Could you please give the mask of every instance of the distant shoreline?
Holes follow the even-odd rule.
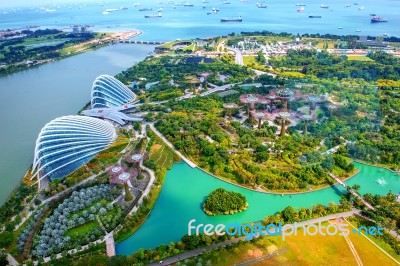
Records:
[[[132,38],[136,37],[142,34],[142,31],[138,30],[128,30],[130,31],[112,32],[104,32],[110,35],[103,40],[97,40],[95,39],[75,45],[76,46],[82,46],[89,45],[92,47],[83,47],[82,49],[69,53],[70,54],[61,55],[55,58],[48,59],[44,59],[43,61],[36,64],[27,65],[17,68],[12,71],[2,74],[0,74],[0,78],[22,71],[30,69],[44,65],[50,62],[54,62],[60,60],[76,55],[88,52],[93,51],[106,46],[110,44],[114,44],[115,42],[120,43],[120,41],[128,40]]]

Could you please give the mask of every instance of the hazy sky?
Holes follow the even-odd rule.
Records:
[[[29,6],[37,6],[49,4],[57,4],[68,3],[89,2],[93,2],[97,1],[100,2],[100,0],[49,0],[0,0],[0,8],[12,7]],[[108,0],[105,2],[111,2],[114,0]]]

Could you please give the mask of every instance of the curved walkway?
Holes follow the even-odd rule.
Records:
[[[135,207],[128,213],[129,216],[136,212],[139,207],[143,201],[144,197],[146,197],[149,193],[154,183],[155,179],[155,175],[153,171],[148,168],[144,166],[143,165],[141,160],[140,167],[149,173],[150,179],[145,190],[143,192]]]
[[[171,143],[154,127],[154,123],[149,123],[146,125],[149,125],[150,129],[160,138],[163,140],[166,145],[170,148],[184,161],[190,166],[193,168],[196,168],[197,166],[196,164],[191,161],[175,148],[172,143]]]

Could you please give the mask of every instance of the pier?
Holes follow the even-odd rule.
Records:
[[[151,45],[160,45],[165,43],[166,42],[154,41],[146,41],[130,40],[119,40],[119,43],[125,43],[134,44]]]

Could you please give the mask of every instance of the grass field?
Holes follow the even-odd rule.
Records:
[[[366,56],[360,55],[347,55],[347,59],[350,61],[375,61],[370,58]]]
[[[195,49],[195,43],[193,42],[188,46],[183,48],[183,51],[188,51],[189,49],[192,53]]]
[[[368,236],[364,236],[363,239],[366,240],[362,242],[367,242],[372,245],[374,245],[368,240],[370,240],[373,242],[386,252],[391,256],[400,262],[400,255],[396,254],[394,250],[390,246],[390,245],[386,243],[381,239],[376,237]],[[348,221],[346,221],[355,227],[358,227],[357,222],[353,219],[348,219]],[[357,236],[355,237],[360,237],[358,236]]]
[[[100,226],[96,220],[86,223],[80,226],[75,227],[69,230],[65,233],[65,236],[69,236],[72,238],[73,238],[79,235],[83,235],[86,234],[93,229],[97,228],[101,227]]]
[[[264,237],[259,239],[254,242],[244,242],[238,246],[230,249],[223,249],[217,254],[220,259],[218,263],[214,263],[211,265],[233,265],[251,260],[271,253],[278,250],[286,248],[288,250],[282,254],[248,265],[305,265],[309,266],[326,265],[357,265],[356,259],[350,249],[349,245],[344,237],[338,234],[333,236],[323,236],[319,234],[312,236],[304,236],[301,229],[296,236],[289,236],[283,241],[280,236],[270,237]],[[349,238],[362,262],[364,266],[371,265],[398,265],[363,236],[360,236],[350,233]],[[192,259],[196,262],[198,259]]]
[[[170,164],[171,166],[173,162],[173,152],[167,147],[163,144],[155,143],[150,149],[150,153],[149,157],[159,165],[159,166],[169,168]]]
[[[268,69],[264,66],[259,64],[256,60],[254,56],[243,56],[243,61],[244,65],[250,67],[264,71]]]

